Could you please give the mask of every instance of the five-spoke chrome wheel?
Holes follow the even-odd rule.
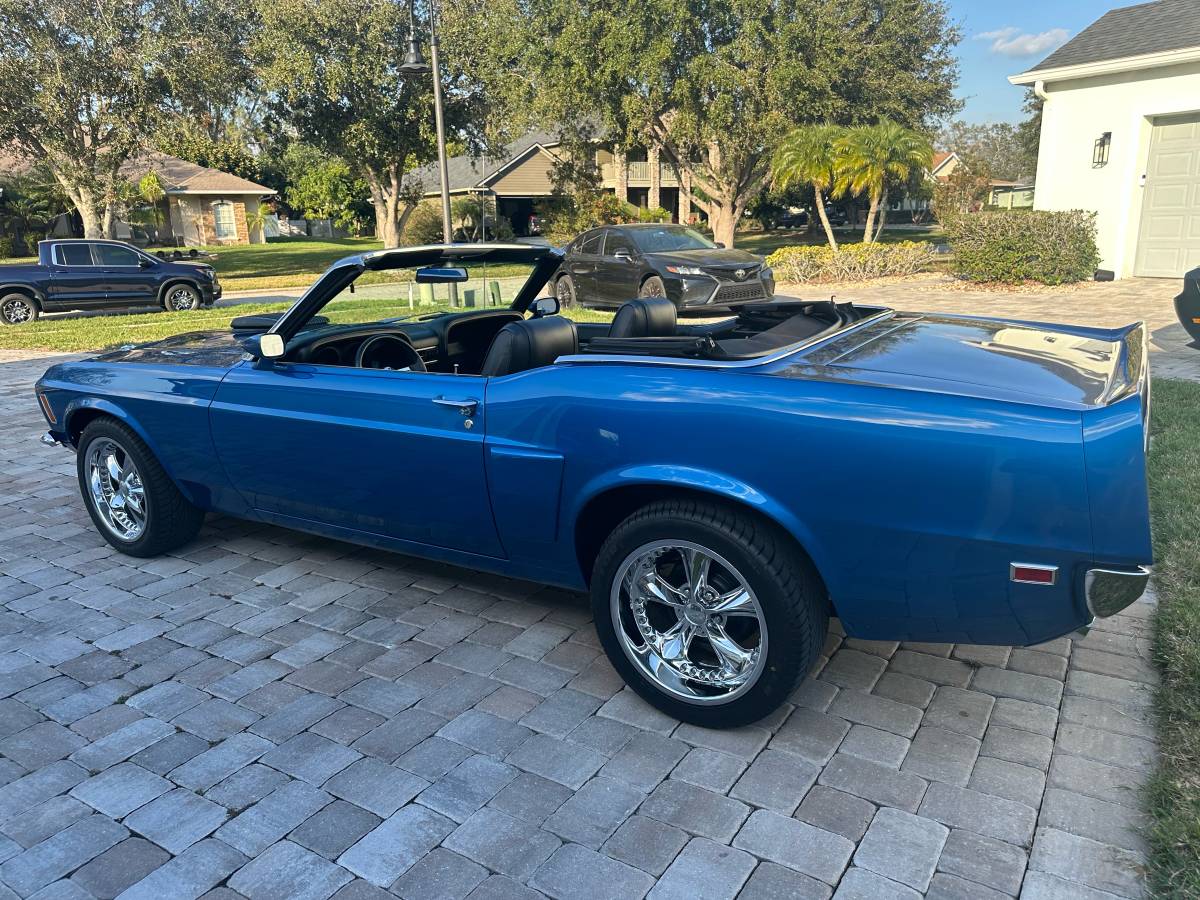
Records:
[[[23,324],[32,321],[36,318],[36,310],[31,300],[18,295],[10,295],[0,302],[0,319],[6,324]]]
[[[140,473],[127,450],[110,437],[97,438],[88,448],[85,469],[92,502],[100,520],[120,541],[135,542],[144,532],[147,522],[147,510],[145,492]]]
[[[634,550],[623,560],[612,583],[610,603],[613,624],[619,643],[629,660],[661,691],[689,703],[715,705],[731,702],[749,690],[760,677],[767,655],[767,631],[765,615],[746,578],[728,561],[709,548],[685,540],[648,543]]]

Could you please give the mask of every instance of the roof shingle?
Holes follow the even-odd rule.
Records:
[[[1034,72],[1200,46],[1200,0],[1157,0],[1153,2],[1111,10],[1028,71]]]

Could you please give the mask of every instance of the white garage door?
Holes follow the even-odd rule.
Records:
[[[1200,265],[1200,113],[1155,120],[1146,172],[1141,223],[1135,267],[1135,275],[1154,277],[1178,277]]]

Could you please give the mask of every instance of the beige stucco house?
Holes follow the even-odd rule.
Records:
[[[1101,267],[1121,276],[1177,277],[1200,265],[1200,4],[1195,0],[1158,0],[1110,11],[1032,69],[1010,77],[1012,84],[1030,86],[1044,102],[1034,208],[1049,210],[1085,209],[1096,211]]]
[[[165,189],[158,239],[160,243],[177,243],[185,246],[260,243],[264,241],[263,226],[258,213],[261,202],[275,193],[272,189],[228,173],[155,152],[131,160],[120,169],[122,176],[136,181],[151,172],[158,175]],[[118,228],[118,237],[128,236],[129,227],[121,224]]]

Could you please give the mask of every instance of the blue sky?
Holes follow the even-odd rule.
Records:
[[[1024,89],[1007,83],[1007,76],[1026,70],[1110,9],[1135,4],[1138,0],[984,0],[950,0],[951,15],[963,28],[963,39],[958,49],[961,67],[961,78],[958,94],[966,103],[960,117],[969,122],[1019,121],[1023,117],[1020,109]]]

